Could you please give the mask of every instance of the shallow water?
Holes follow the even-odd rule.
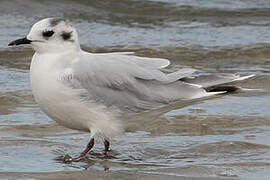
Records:
[[[269,32],[270,2],[265,0],[255,1],[230,0],[225,2],[215,0],[207,1],[195,0],[187,1],[163,0],[141,1],[132,0],[114,1],[89,1],[80,0],[56,1],[11,0],[0,2],[0,178],[42,178],[57,177],[78,179],[87,177],[90,172],[94,178],[124,178],[128,177],[136,179],[150,178],[161,179],[176,179],[180,178],[193,179],[269,179],[270,155],[270,102],[270,37]],[[143,113],[125,120],[128,125],[126,134],[113,140],[109,159],[100,154],[103,148],[101,144],[97,144],[86,160],[66,164],[56,160],[60,156],[67,153],[74,156],[83,149],[90,135],[59,126],[40,111],[32,96],[29,81],[29,66],[33,51],[28,47],[7,48],[7,44],[17,38],[24,37],[33,23],[40,19],[49,16],[60,16],[70,19],[78,30],[83,48],[93,52],[134,51],[139,55],[151,57],[163,57],[172,60],[170,71],[183,67],[191,67],[199,69],[203,73],[221,72],[226,73],[256,74],[256,77],[244,82],[238,83],[241,87],[255,89],[265,89],[261,91],[249,91],[190,102],[177,102],[161,109]],[[63,176],[66,172],[70,173],[68,177]]]

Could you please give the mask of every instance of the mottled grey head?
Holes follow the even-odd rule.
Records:
[[[79,43],[78,40],[78,36],[75,28],[68,22],[64,19],[60,18],[46,18],[34,24],[31,29],[29,33],[25,38],[18,40],[14,41],[8,45],[16,45],[30,43],[37,53],[52,53],[63,52],[72,50],[76,50],[80,49]]]

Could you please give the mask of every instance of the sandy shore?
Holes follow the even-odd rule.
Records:
[[[170,175],[151,174],[142,172],[126,171],[107,171],[109,172],[104,171],[90,170],[86,170],[84,171],[64,171],[44,173],[28,173],[8,172],[0,173],[0,179],[10,179],[31,180],[35,179],[40,180],[110,180],[112,179],[117,180],[115,179],[138,180],[173,180],[220,180],[224,179],[229,180],[241,180],[238,178],[233,178],[225,177],[227,178],[213,177],[214,178],[206,177],[189,177]]]

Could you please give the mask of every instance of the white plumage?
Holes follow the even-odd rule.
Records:
[[[168,75],[160,70],[166,67],[171,63],[168,60],[159,58],[149,58],[134,56],[131,52],[108,53],[93,54],[83,51],[80,47],[76,30],[69,23],[62,19],[56,18],[48,18],[38,22],[34,25],[24,41],[29,42],[36,51],[32,59],[31,68],[31,81],[33,94],[37,102],[45,113],[61,125],[74,129],[91,132],[92,140],[97,134],[105,138],[105,152],[109,138],[113,137],[123,132],[123,122],[118,121],[122,113],[131,112],[137,112],[155,108],[176,100],[198,98],[223,93],[225,91],[217,92],[206,92],[207,88],[246,78],[235,76],[226,77],[222,76],[211,81],[211,86],[207,86],[208,81],[195,81],[200,79],[192,79],[188,78],[196,70],[189,68],[182,69]],[[81,154],[85,155],[93,146],[94,141],[89,143],[86,150]],[[17,40],[9,45],[23,44]]]

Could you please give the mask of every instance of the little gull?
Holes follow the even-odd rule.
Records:
[[[81,50],[76,29],[67,21],[61,18],[46,18],[34,24],[27,36],[24,38],[16,40],[10,43],[9,46],[24,44],[31,44],[35,52],[32,58],[30,73],[32,90],[35,100],[46,114],[58,123],[69,128],[89,132],[91,132],[90,140],[85,150],[81,153],[79,157],[84,157],[91,149],[94,145],[94,138],[99,136],[103,138],[105,149],[104,153],[107,154],[110,144],[109,140],[113,137],[122,133],[124,129],[123,124],[118,118],[124,113],[145,111],[156,108],[174,101],[199,98],[219,94],[230,91],[234,91],[239,88],[227,84],[234,81],[243,80],[252,77],[253,75],[240,77],[239,75],[208,75],[191,77],[196,70],[189,68],[184,68],[172,73],[165,73],[160,70],[166,67],[171,63],[167,59],[155,58],[138,57],[129,52],[105,53],[91,53]]]

